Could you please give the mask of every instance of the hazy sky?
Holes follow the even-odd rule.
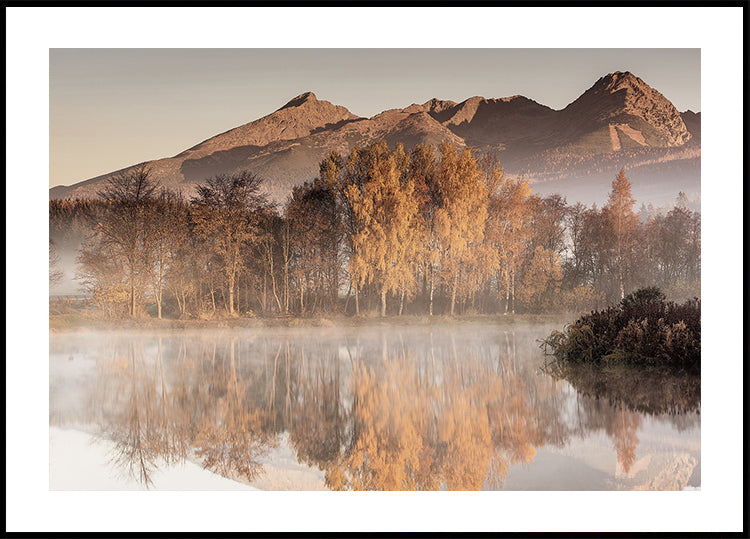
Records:
[[[613,71],[630,71],[670,99],[679,110],[700,111],[700,49],[50,49],[50,186],[75,183],[143,161],[172,156],[212,136],[267,115],[304,91],[313,91],[319,99],[347,107],[353,114],[369,117],[390,108],[401,108],[436,97],[458,102],[475,95],[494,98],[520,94],[558,110],[565,107],[602,76]]]

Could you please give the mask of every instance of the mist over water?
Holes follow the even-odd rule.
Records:
[[[299,468],[320,483],[319,488],[360,490],[444,489],[583,490],[645,489],[672,490],[700,486],[700,385],[684,379],[665,380],[600,379],[587,372],[572,373],[570,380],[551,375],[538,344],[556,324],[498,325],[465,323],[454,325],[244,329],[240,330],[58,333],[50,336],[50,426],[80,429],[115,443],[112,465],[147,485],[157,469],[189,459],[225,477],[267,488],[311,489],[311,482],[289,484],[278,479],[281,455],[292,454]],[[627,384],[671,387],[675,390],[637,394]]]

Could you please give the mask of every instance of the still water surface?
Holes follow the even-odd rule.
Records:
[[[600,373],[585,369],[560,373],[546,365],[538,342],[556,326],[543,324],[528,326],[479,325],[351,328],[269,328],[217,331],[169,331],[142,333],[69,333],[50,335],[50,426],[84,430],[113,443],[112,465],[148,487],[155,471],[188,460],[221,475],[267,489],[357,489],[654,490],[677,490],[700,487],[700,380],[646,376],[625,372]]]

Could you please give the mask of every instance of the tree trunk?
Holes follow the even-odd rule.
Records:
[[[434,268],[432,264],[430,266],[430,284],[429,307],[429,316],[433,316],[434,291],[434,278],[435,280],[434,272]]]
[[[360,312],[358,286],[354,286],[355,296],[355,311],[357,316],[359,316]]]
[[[135,289],[134,280],[131,275],[130,284],[130,304],[129,309],[131,317],[135,317],[135,312],[136,310],[135,306],[136,302],[135,297]]]
[[[385,317],[386,313],[386,291],[384,287],[381,292],[381,317]]]
[[[284,297],[284,310],[285,314],[289,312],[290,304],[289,291],[289,266],[290,258],[289,253],[290,247],[289,224],[288,218],[285,222],[285,226],[283,240],[284,271],[284,287],[283,291]]]
[[[289,265],[288,260],[285,262],[284,275],[284,312],[287,313],[289,312]]]
[[[508,267],[508,269],[505,280],[506,282],[506,289],[505,300],[504,315],[507,315],[509,311],[510,299],[510,272]]]
[[[398,315],[401,316],[402,316],[404,304],[405,294],[405,289],[402,288],[401,292],[401,296],[400,301],[399,311]]]
[[[277,294],[276,288],[275,277],[272,272],[271,276],[272,280],[272,290],[278,309],[279,313],[281,313],[282,312],[282,308],[280,300]]]
[[[455,302],[457,289],[458,273],[454,273],[454,277],[452,286],[451,299],[450,316],[454,316]]]
[[[352,287],[352,286],[351,282],[350,282],[345,302],[343,309],[343,313],[346,314],[347,309],[349,300],[351,295]]]
[[[229,284],[229,292],[228,296],[229,310],[231,316],[234,312],[234,275],[230,275]]]
[[[262,303],[262,311],[264,315],[266,313],[267,299],[267,273],[264,272],[263,288]]]

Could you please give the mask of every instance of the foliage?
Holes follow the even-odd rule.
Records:
[[[559,259],[554,251],[548,250],[541,246],[537,246],[524,277],[519,293],[519,297],[529,308],[530,312],[539,312],[552,307],[559,294],[559,287],[563,276]]]
[[[603,303],[603,295],[595,290],[593,286],[589,285],[577,286],[571,289],[562,289],[560,292],[559,302],[566,311],[576,313],[580,313],[589,311],[595,309],[597,304]]]
[[[623,309],[630,308],[643,307],[657,303],[663,303],[666,298],[665,294],[657,287],[653,286],[641,288],[625,296],[621,301],[621,305]]]
[[[245,172],[205,179],[191,200],[158,187],[145,167],[131,168],[110,182],[98,200],[50,201],[50,279],[58,278],[56,256],[77,251],[77,277],[91,293],[123,284],[128,290],[127,312],[121,314],[117,302],[99,302],[106,316],[143,316],[208,319],[241,316],[249,312],[265,316],[295,316],[401,314],[449,315],[584,312],[622,301],[626,295],[646,285],[659,286],[671,301],[700,297],[700,215],[690,210],[682,193],[672,209],[658,214],[635,214],[629,182],[623,170],[615,177],[607,204],[602,209],[569,203],[561,195],[535,196],[526,180],[506,176],[496,157],[445,144],[437,148],[419,144],[410,150],[379,141],[364,147],[354,147],[346,158],[332,151],[320,163],[319,176],[294,188],[283,209],[267,204],[262,178]]]
[[[665,301],[664,296],[658,288],[653,287],[639,290],[625,298],[619,306],[600,311],[593,311],[567,326],[563,332],[555,331],[541,343],[546,352],[559,360],[577,363],[591,363],[602,366],[623,363],[646,366],[655,366],[692,373],[700,373],[700,350],[701,328],[700,301],[696,298],[680,304]]]
[[[194,212],[195,231],[216,258],[216,264],[223,275],[223,284],[227,294],[229,314],[235,314],[235,290],[237,278],[241,270],[241,251],[257,239],[258,233],[255,227],[253,211],[262,207],[265,203],[265,197],[260,194],[261,179],[257,176],[244,171],[230,176],[220,175],[211,178],[197,188],[197,194],[191,201]]]
[[[139,314],[139,304],[148,273],[148,262],[153,248],[151,226],[153,222],[149,217],[149,211],[158,185],[151,177],[149,169],[144,165],[139,165],[112,178],[98,194],[107,203],[100,214],[89,214],[93,230],[80,249],[78,261],[82,279],[94,287],[90,291],[101,289],[101,280],[120,281],[125,283],[129,290],[128,313],[132,318]]]

